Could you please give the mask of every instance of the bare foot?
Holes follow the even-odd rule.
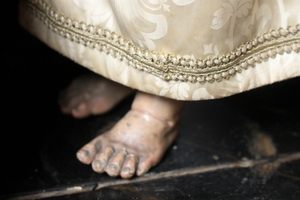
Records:
[[[93,114],[103,114],[111,109],[118,103],[123,99],[134,91],[131,89],[95,74],[90,74],[85,76],[80,77],[74,80],[69,87],[60,93],[59,103],[61,110],[64,114],[70,114],[76,118],[83,118]]]
[[[111,176],[115,177],[120,175],[124,178],[130,178],[135,174],[139,176],[145,174],[148,170],[159,162],[167,149],[175,139],[178,132],[178,120],[183,106],[183,102],[181,102],[139,92],[136,97],[133,103],[132,108],[114,127],[106,133],[102,134],[93,140],[78,151],[77,156],[80,161],[85,164],[92,164],[94,171],[101,173],[106,172]]]

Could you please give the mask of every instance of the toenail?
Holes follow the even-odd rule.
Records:
[[[119,167],[118,166],[114,164],[110,164],[109,166],[109,170],[113,171],[114,172],[118,172],[119,171]]]
[[[140,175],[142,174],[143,170],[139,168],[138,169],[137,174]]]
[[[96,171],[103,171],[105,166],[104,167],[104,163],[99,160],[97,160],[93,162],[92,165],[93,169]]]
[[[80,156],[88,157],[90,153],[88,152],[90,151],[85,150],[81,150],[77,152],[77,155]]]
[[[125,167],[122,171],[123,174],[129,174],[130,170],[128,167]]]
[[[147,171],[148,170],[144,170],[139,168],[137,171],[137,175],[139,176],[144,175]]]

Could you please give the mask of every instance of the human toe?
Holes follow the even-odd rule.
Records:
[[[88,144],[86,145],[77,152],[77,156],[78,160],[85,164],[91,164],[91,163],[94,159],[96,152],[95,146],[91,144]]]
[[[122,178],[131,178],[134,174],[136,170],[137,162],[136,156],[133,154],[128,154],[126,157],[125,161],[122,168],[121,175]]]
[[[109,162],[106,168],[106,171],[110,176],[115,177],[119,175],[121,175],[120,174],[126,154],[126,151],[122,150],[116,152],[112,157]]]
[[[106,147],[102,150],[96,155],[94,160],[92,164],[92,167],[94,171],[98,173],[102,173],[104,172],[108,162],[113,154],[114,152],[113,148],[109,146],[107,147]]]
[[[148,171],[151,167],[155,165],[154,163],[153,165],[153,162],[151,158],[147,158],[141,157],[139,160],[138,167],[136,173],[137,176],[141,176],[148,172]]]
[[[87,104],[83,102],[84,103],[80,103],[79,105],[72,109],[72,116],[76,118],[83,118],[88,116],[89,114],[89,110]]]

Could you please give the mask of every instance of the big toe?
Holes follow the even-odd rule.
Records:
[[[88,145],[86,145],[77,152],[77,156],[78,160],[84,164],[91,164],[94,159],[96,153],[96,149],[95,149],[94,145],[86,144]]]
[[[86,117],[90,114],[88,106],[86,103],[80,103],[77,107],[73,108],[71,112],[72,116],[76,118],[82,118]]]
[[[141,176],[148,172],[150,168],[156,164],[156,162],[152,159],[154,158],[148,157],[141,157],[139,160],[138,167],[136,173],[137,176]]]

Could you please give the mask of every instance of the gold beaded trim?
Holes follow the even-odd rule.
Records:
[[[149,73],[162,78],[167,81],[171,80],[194,83],[198,82],[203,84],[207,82],[221,81],[229,78],[242,71],[250,67],[254,67],[257,63],[265,62],[270,58],[274,58],[285,53],[295,52],[299,53],[300,49],[300,23],[295,26],[290,26],[286,29],[280,28],[277,30],[272,30],[242,45],[229,54],[219,57],[203,59],[186,59],[183,57],[142,49],[126,39],[121,35],[99,26],[84,23],[67,17],[58,13],[46,3],[41,0],[23,0],[21,4],[30,11],[52,30],[62,36],[70,40],[81,44],[92,49],[96,49],[117,59],[136,69]]]

